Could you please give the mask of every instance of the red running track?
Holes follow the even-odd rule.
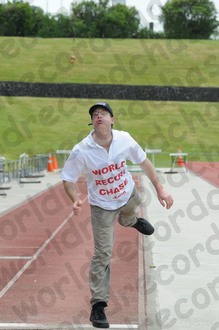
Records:
[[[187,169],[191,171],[199,176],[203,179],[207,181],[213,185],[217,187],[219,187],[219,163],[217,162],[188,162],[187,165]]]
[[[93,251],[93,241],[91,231],[89,206],[86,198],[87,194],[85,183],[81,179],[79,186],[84,204],[83,210],[78,217],[72,215],[71,203],[64,192],[62,184],[57,185],[7,213],[3,215],[0,221],[0,244],[1,248],[0,269],[0,323],[19,323],[54,324],[66,323],[75,324],[89,324],[90,304],[89,305],[90,293],[88,283],[88,275],[90,262]],[[110,301],[107,311],[109,322],[115,324],[139,324],[138,287],[139,283],[138,266],[139,237],[137,232],[131,228],[125,228],[116,223],[114,252],[112,262],[111,295]]]

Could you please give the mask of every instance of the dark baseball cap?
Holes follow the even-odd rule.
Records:
[[[111,108],[108,103],[104,102],[99,102],[95,104],[89,109],[89,113],[92,117],[92,114],[96,109],[97,108],[101,107],[108,111],[110,114],[112,118],[113,116],[113,112]]]

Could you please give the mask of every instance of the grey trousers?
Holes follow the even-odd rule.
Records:
[[[124,206],[116,210],[105,210],[99,207],[91,205],[91,217],[94,242],[94,255],[92,259],[90,268],[89,279],[91,294],[91,306],[98,302],[104,302],[108,303],[109,297],[110,275],[110,263],[112,254],[114,239],[114,228],[115,220],[118,216],[118,222],[123,226],[127,227],[135,224],[141,202],[141,196],[135,187],[129,200]]]

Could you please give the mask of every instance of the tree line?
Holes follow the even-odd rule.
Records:
[[[52,38],[167,38],[208,39],[214,32],[218,26],[217,14],[216,9],[212,1],[208,0],[170,0],[161,8],[162,12],[160,20],[163,24],[164,32],[155,32],[147,26],[142,26],[139,14],[135,7],[128,7],[125,5],[119,4],[112,6],[109,5],[109,0],[89,1],[83,1],[79,3],[72,3],[70,14],[59,13],[52,15],[43,11],[40,7],[34,6],[20,0],[14,0],[5,4],[0,4],[0,36],[7,36],[33,37]]]

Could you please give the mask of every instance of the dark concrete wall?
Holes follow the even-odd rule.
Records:
[[[0,82],[0,96],[20,96],[62,98],[78,98],[101,99],[139,100],[177,101],[211,102],[219,102],[219,88],[197,87],[185,87],[163,86],[147,86],[113,85],[83,84],[74,84],[62,83],[58,84],[42,83],[7,82]]]

